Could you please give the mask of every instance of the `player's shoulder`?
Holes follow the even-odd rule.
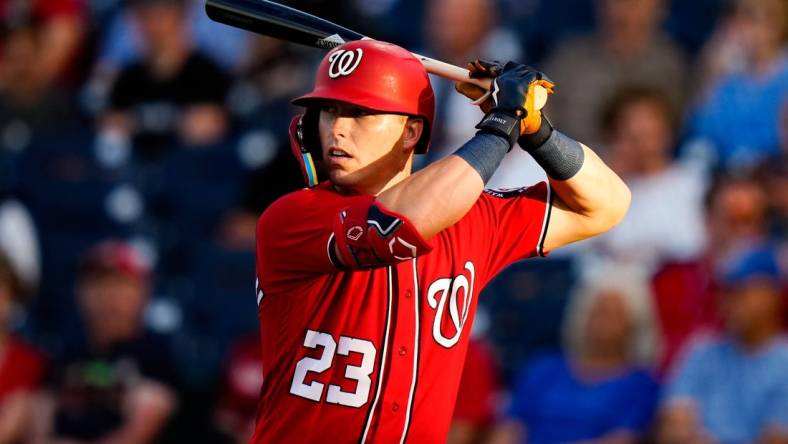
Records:
[[[314,189],[305,188],[299,190],[293,191],[280,197],[273,202],[263,211],[258,220],[258,228],[262,225],[267,224],[282,218],[294,218],[298,214],[309,208],[310,205],[318,201]]]
[[[305,221],[327,211],[337,208],[345,198],[334,190],[327,181],[312,188],[305,188],[288,193],[277,199],[265,209],[259,218],[257,224],[258,232],[263,227],[271,228],[271,226],[297,226],[300,221]]]

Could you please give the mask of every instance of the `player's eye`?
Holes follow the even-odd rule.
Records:
[[[353,108],[350,113],[352,117],[363,117],[367,116],[371,114],[369,111],[359,108]]]
[[[335,105],[322,105],[321,110],[329,114],[336,115],[338,112],[338,107]]]

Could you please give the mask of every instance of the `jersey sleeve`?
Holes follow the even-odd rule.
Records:
[[[497,190],[486,190],[466,217],[460,222],[471,226],[469,231],[476,236],[483,236],[484,242],[479,243],[487,252],[490,277],[512,263],[529,257],[546,255],[543,246],[549,223],[552,201],[552,191],[547,182],[541,182],[530,187],[505,191]]]
[[[340,269],[352,269],[373,268],[411,259],[427,252],[431,249],[412,224],[404,217],[388,210],[374,200],[373,196],[340,196],[330,192],[315,190],[301,190],[279,199],[264,212],[257,224],[257,249],[258,277],[263,284],[266,276],[285,279],[308,275],[328,273]]]
[[[265,277],[284,279],[309,274],[320,274],[330,272],[336,269],[330,246],[333,241],[333,220],[342,209],[343,204],[363,203],[372,199],[361,197],[343,200],[327,199],[320,199],[318,194],[306,190],[302,190],[284,196],[276,201],[267,208],[258,220],[256,236],[257,271],[262,284],[266,281]]]

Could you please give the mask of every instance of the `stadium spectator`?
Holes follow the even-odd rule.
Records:
[[[247,444],[253,433],[258,399],[263,377],[259,338],[256,333],[238,341],[231,351],[223,372],[220,390],[220,398],[215,413],[215,421],[219,430],[233,438],[233,442],[240,444]]]
[[[708,208],[708,223],[707,227],[709,235],[708,256],[713,260],[715,271],[719,271],[727,262],[732,257],[751,245],[756,245],[765,241],[768,235],[767,217],[768,205],[768,196],[755,178],[747,176],[739,177],[721,176],[712,186],[707,200]]]
[[[205,1],[186,0],[186,14],[188,25],[183,29],[194,46],[217,62],[228,71],[235,71],[246,57],[252,34],[236,28],[223,25],[212,21],[205,12]],[[129,8],[119,8],[109,19],[99,44],[97,60],[97,69],[101,72],[116,72],[140,57],[144,51],[144,42],[140,37],[135,21],[133,11]]]
[[[29,420],[33,412],[33,393],[41,384],[45,369],[43,356],[34,348],[15,336],[12,331],[12,319],[15,307],[21,302],[22,289],[20,285],[20,280],[11,264],[1,252],[0,254],[0,443],[9,443],[22,442],[27,436]]]
[[[565,355],[546,355],[533,360],[521,371],[514,389],[507,417],[496,433],[493,443],[562,443],[586,440],[596,442],[635,443],[649,426],[657,399],[658,387],[648,370],[657,347],[656,336],[648,281],[639,270],[621,265],[609,265],[610,269],[595,272],[577,289],[570,302],[564,322]]]
[[[769,211],[768,210],[769,220],[768,218],[769,231],[771,235],[784,239],[788,233],[788,151],[778,155],[769,157],[762,162],[755,171],[754,176],[758,178],[763,188],[768,199]]]
[[[45,84],[59,83],[63,86],[73,86],[78,79],[78,62],[84,41],[86,28],[85,17],[85,0],[0,0],[0,23],[7,29],[34,25],[40,28],[40,50],[33,63],[38,76],[42,78]],[[4,56],[0,52],[0,60]]]
[[[432,0],[427,3],[424,25],[426,51],[430,56],[462,66],[474,59],[501,60],[519,60],[522,56],[520,45],[513,33],[499,25],[499,18],[492,0]],[[431,80],[435,91],[438,120],[434,124],[431,149],[426,156],[416,156],[416,164],[430,162],[447,155],[475,134],[475,125],[484,115],[477,106],[473,106],[466,97],[455,92],[453,82],[432,75]],[[529,155],[522,150],[511,150],[488,184],[488,188],[524,186],[545,179],[544,174]]]
[[[772,236],[785,242],[788,234],[788,100],[785,100],[781,108],[779,132],[780,138],[780,148],[779,152],[762,160],[752,175],[759,179],[769,201],[769,231]]]
[[[0,199],[0,255],[4,255],[13,267],[15,275],[18,277],[20,286],[18,290],[25,296],[35,294],[39,284],[41,272],[41,263],[40,250],[37,230],[32,218],[26,207],[21,202],[11,199]]]
[[[476,58],[503,60],[518,60],[521,51],[514,37],[498,26],[498,16],[492,0],[431,0],[425,3],[424,20],[422,24],[425,36],[425,52],[432,57],[461,66]],[[441,117],[433,131],[433,141],[429,158],[439,158],[451,153],[458,146],[475,132],[472,122],[476,122],[482,115],[478,107],[470,105],[468,99],[454,91],[453,82],[432,75],[431,79],[436,96],[437,114]]]
[[[706,247],[699,257],[686,261],[673,261],[664,264],[654,276],[653,283],[656,304],[663,336],[664,352],[659,365],[660,373],[668,369],[677,355],[694,333],[706,330],[717,330],[721,328],[717,297],[719,283],[718,278],[727,263],[744,249],[764,242],[768,236],[767,213],[768,198],[763,189],[754,178],[720,176],[712,184],[706,197],[705,207]]]
[[[270,129],[288,127],[291,117],[296,114],[296,108],[290,104],[290,98],[309,87],[311,79],[307,74],[314,61],[315,52],[298,47],[281,40],[265,37],[258,37],[251,40],[244,60],[239,69],[237,80],[230,93],[228,104],[232,113],[240,118],[247,126],[266,130],[282,144],[288,142],[287,138],[275,133]]]
[[[2,59],[0,63],[0,148],[18,152],[26,148],[35,133],[60,129],[75,121],[74,109],[63,91],[52,83],[48,73],[40,66],[41,60],[44,56],[46,43],[42,28],[32,25],[21,25],[16,27],[5,29],[0,40]]]
[[[544,64],[544,71],[557,83],[556,93],[547,109],[547,115],[569,134],[585,141],[591,146],[603,147],[603,138],[599,124],[604,105],[614,93],[624,86],[634,84],[656,87],[671,100],[672,105],[678,109],[684,101],[687,73],[685,56],[669,37],[659,30],[667,8],[664,0],[596,0],[599,23],[598,28],[594,33],[570,39],[560,45]]]
[[[788,340],[781,334],[780,303],[781,276],[775,259],[768,246],[759,246],[742,253],[731,262],[724,275],[723,309],[725,321],[725,334],[694,344],[680,363],[667,391],[661,410],[658,442],[687,444],[712,442],[739,443],[749,442],[770,443],[788,443],[788,379],[785,372],[788,367]]]
[[[692,261],[701,254],[705,245],[705,230],[703,210],[703,200],[708,186],[707,172],[700,162],[687,159],[674,160],[673,155],[679,118],[670,102],[659,90],[646,87],[628,87],[617,92],[606,107],[603,123],[609,146],[611,167],[629,184],[633,197],[632,205],[623,223],[586,245],[585,249],[596,254],[608,255],[623,261],[630,260],[635,261],[654,271],[665,261]]]
[[[229,83],[228,75],[214,62],[193,48],[185,29],[188,23],[186,15],[186,0],[132,0],[131,6],[146,49],[143,58],[131,64],[120,73],[112,88],[108,110],[102,118],[102,130],[128,135],[134,135],[135,147],[140,154],[157,155],[177,141],[190,145],[210,144],[219,141],[226,133],[229,124],[227,114],[223,106]]]
[[[118,241],[105,241],[88,250],[80,263],[77,294],[86,333],[85,343],[81,349],[72,351],[61,359],[52,375],[50,388],[38,402],[34,428],[36,442],[51,442],[57,440],[104,443],[151,443],[161,432],[175,407],[176,397],[171,387],[175,379],[171,353],[164,339],[146,330],[143,324],[143,316],[147,301],[150,282],[149,269],[139,252],[128,244]]]
[[[719,176],[712,184],[706,197],[706,233],[708,241],[702,255],[695,259],[687,261],[669,262],[663,265],[654,278],[654,289],[663,338],[664,352],[660,365],[661,372],[669,368],[675,357],[695,332],[706,330],[717,330],[721,328],[716,299],[719,284],[718,277],[726,264],[744,249],[764,242],[768,236],[767,215],[768,198],[763,189],[754,178]]]
[[[705,91],[691,120],[691,137],[694,142],[689,149],[705,149],[712,155],[711,160],[724,169],[750,168],[767,156],[777,154],[779,147],[780,109],[788,96],[788,59],[785,54],[785,45],[788,33],[788,5],[782,0],[738,0],[732,15],[721,23],[705,50],[703,66],[705,76],[702,81]]]

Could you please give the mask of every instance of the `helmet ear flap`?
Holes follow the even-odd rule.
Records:
[[[301,120],[301,139],[302,144],[309,152],[315,161],[322,161],[322,152],[319,134],[319,127],[318,127],[320,112],[319,108],[312,107],[308,107]]]
[[[320,181],[317,161],[321,158],[317,158],[313,157],[321,153],[319,138],[316,134],[317,130],[317,122],[314,116],[311,120],[307,118],[308,113],[294,116],[290,123],[289,135],[291,151],[299,165],[303,177],[306,185],[311,188],[317,185]]]

